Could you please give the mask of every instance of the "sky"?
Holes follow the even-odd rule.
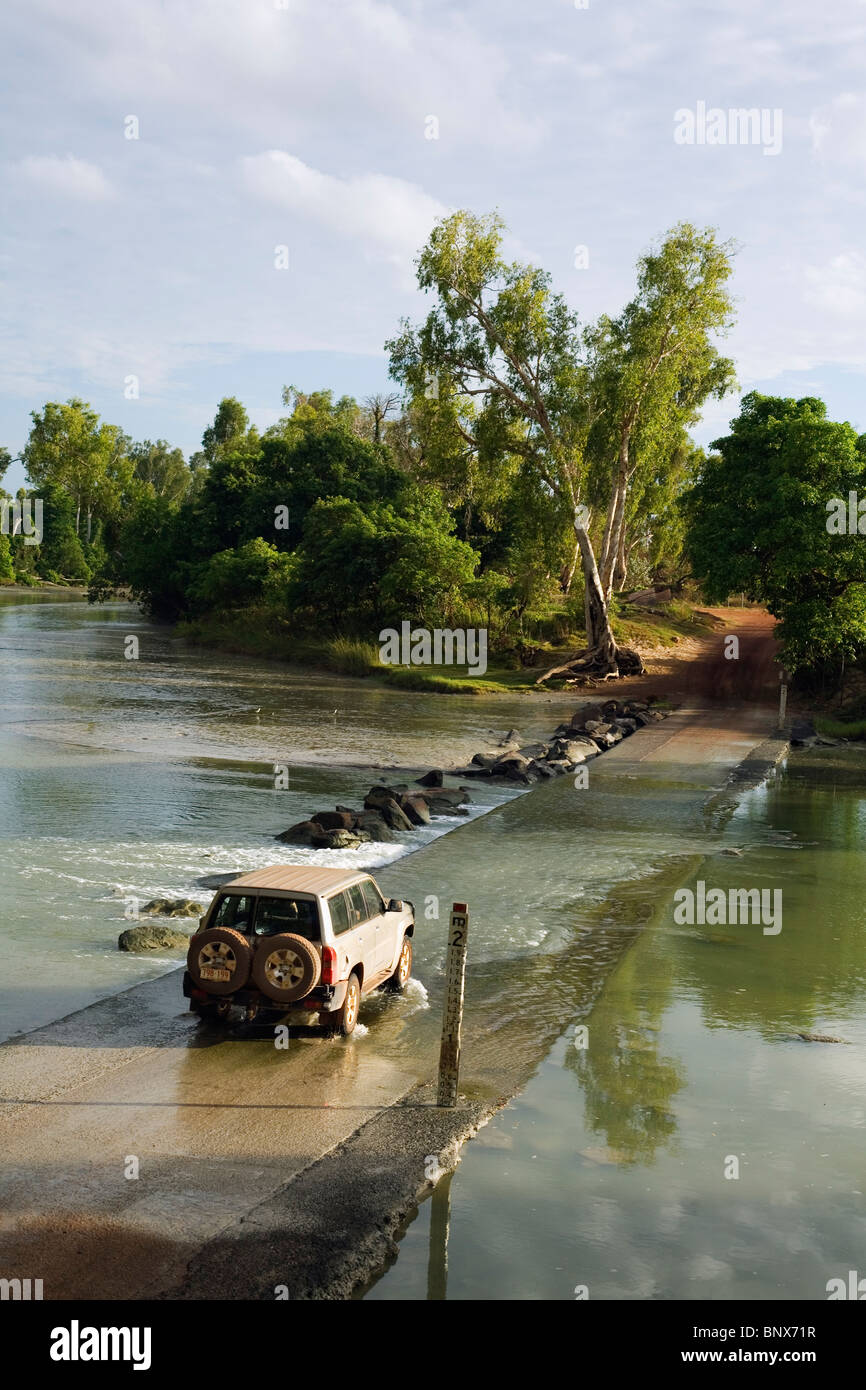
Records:
[[[427,303],[415,286],[413,262],[437,218],[454,209],[498,210],[507,224],[509,255],[542,264],[584,322],[619,310],[633,292],[636,260],[680,219],[711,227],[737,244],[733,285],[738,319],[723,348],[735,361],[741,391],[823,396],[831,415],[866,431],[866,245],[866,0],[790,0],[770,7],[751,0],[461,0],[5,0],[0,21],[3,80],[0,243],[0,441],[16,455],[25,443],[33,409],[78,394],[137,439],[162,437],[192,453],[223,395],[237,395],[260,428],[280,417],[283,384],[362,396],[388,387],[386,343],[404,317],[421,319]],[[709,406],[694,436],[703,444],[722,434],[737,411],[739,392]],[[754,126],[727,115],[742,108],[758,112]],[[16,463],[5,486],[24,481]]]

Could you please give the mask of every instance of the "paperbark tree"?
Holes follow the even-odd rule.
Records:
[[[708,396],[722,397],[734,383],[733,363],[718,353],[711,336],[725,332],[733,321],[732,302],[726,284],[732,272],[732,244],[718,242],[715,232],[682,223],[667,233],[658,249],[648,253],[639,260],[637,293],[616,319],[602,318],[589,335],[596,360],[596,378],[600,407],[593,445],[601,460],[601,475],[610,477],[606,521],[599,559],[601,584],[606,601],[625,582],[628,497],[641,457],[651,458],[658,448],[640,449],[636,458],[632,447],[638,433],[650,444],[664,435],[673,438],[683,427],[693,423]]]
[[[617,646],[609,621],[608,606],[589,533],[591,514],[584,500],[587,469],[586,445],[594,422],[592,360],[586,360],[576,317],[560,294],[552,292],[549,275],[534,265],[506,262],[502,253],[503,222],[496,214],[482,218],[461,210],[438,223],[418,260],[418,285],[439,300],[422,325],[414,327],[404,320],[400,335],[387,344],[392,377],[405,385],[414,401],[428,401],[435,412],[450,413],[451,426],[485,466],[493,467],[505,456],[517,457],[536,472],[558,504],[567,507],[583,566],[587,641],[586,665],[609,674],[643,669],[638,654]],[[474,414],[458,408],[466,399],[475,403]]]

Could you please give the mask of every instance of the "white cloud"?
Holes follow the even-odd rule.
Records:
[[[28,156],[21,160],[14,167],[23,177],[52,194],[89,201],[103,201],[113,196],[111,186],[100,169],[94,164],[68,154],[64,157],[56,156]]]
[[[824,267],[806,268],[807,287],[805,295],[807,302],[843,317],[861,316],[866,308],[866,257],[858,252],[836,254]]]
[[[412,260],[427,239],[435,221],[446,213],[446,207],[414,183],[385,175],[368,173],[341,179],[312,168],[295,156],[281,150],[271,150],[243,160],[244,181],[249,190],[258,196],[288,208],[302,218],[307,218],[348,241],[357,243],[368,253],[392,263],[405,273],[410,273]]]
[[[843,92],[831,102],[813,112],[809,122],[813,148],[817,153],[828,160],[866,165],[866,96],[861,93]]]

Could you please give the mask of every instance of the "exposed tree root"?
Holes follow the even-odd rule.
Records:
[[[628,647],[618,647],[611,653],[598,649],[591,651],[587,649],[579,653],[564,664],[551,668],[536,680],[536,685],[558,677],[594,684],[596,680],[607,680],[645,674],[645,668],[637,651]]]

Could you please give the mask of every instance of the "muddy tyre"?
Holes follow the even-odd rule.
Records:
[[[252,951],[249,942],[241,933],[229,928],[216,927],[198,933],[192,937],[187,956],[187,969],[195,985],[213,996],[228,995],[244,987],[249,978],[252,962]],[[211,970],[229,973],[227,979],[214,979],[204,973]]]
[[[281,933],[260,942],[253,958],[252,981],[264,996],[278,1004],[288,1006],[305,998],[318,984],[321,973],[321,960],[314,946],[302,937],[293,933]]]
[[[328,1016],[328,1031],[344,1036],[349,1036],[354,1030],[357,1023],[361,997],[360,983],[356,974],[352,973],[349,978],[345,997],[341,1008]]]
[[[411,937],[404,935],[396,968],[393,974],[385,983],[384,989],[393,992],[402,993],[411,976],[413,957],[413,949]]]

